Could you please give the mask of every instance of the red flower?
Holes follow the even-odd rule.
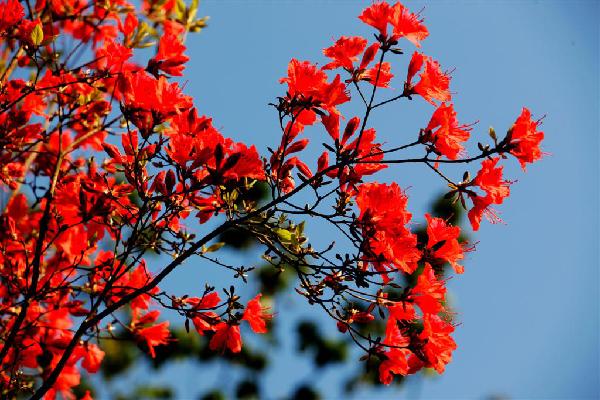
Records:
[[[221,322],[215,326],[215,333],[209,343],[209,348],[214,351],[224,352],[227,347],[232,353],[238,353],[241,351],[242,343],[239,325],[231,325],[225,322]]]
[[[135,13],[129,12],[131,13],[127,13],[124,23],[119,19],[117,20],[119,29],[123,34],[126,38],[133,33],[136,28],[138,27],[139,23],[138,19]]]
[[[395,227],[404,232],[406,231],[405,225],[409,222],[412,216],[406,209],[408,198],[396,183],[389,184],[371,183],[367,183],[359,186],[359,193],[356,199],[361,212],[359,219],[363,221],[369,220],[371,223],[389,227]]]
[[[248,322],[252,330],[256,333],[267,333],[266,321],[272,318],[272,315],[267,312],[266,311],[270,308],[262,307],[260,301],[262,294],[259,294],[255,297],[249,301],[244,312],[242,319]]]
[[[429,58],[421,53],[415,51],[412,55],[409,63],[407,77],[406,86],[411,88],[412,84],[412,80],[417,73],[421,70],[423,63]]]
[[[280,79],[280,83],[288,83],[288,94],[285,99],[289,107],[287,111],[295,120],[291,130],[298,132],[302,131],[304,125],[311,125],[316,122],[317,118],[314,110],[318,108],[323,109],[331,113],[338,113],[337,106],[350,100],[345,85],[338,74],[331,83],[328,83],[326,73],[321,69],[307,61],[301,62],[293,58],[288,65],[288,76]]]
[[[81,376],[77,366],[68,363],[61,372],[55,383],[45,396],[44,399],[57,399],[56,395],[60,393],[61,397],[64,399],[71,399],[73,396],[71,391],[74,387],[79,385],[81,381]],[[53,368],[57,362],[58,357],[55,357],[51,363]]]
[[[323,66],[323,69],[334,69],[340,67],[342,67],[348,70],[353,70],[353,62],[358,60],[358,55],[366,48],[367,40],[361,37],[356,36],[352,37],[347,37],[343,36],[338,39],[334,45],[323,50],[323,54],[327,57],[331,58],[333,61]]]
[[[133,53],[131,49],[113,41],[103,43],[103,47],[97,48],[96,55],[97,60],[94,66],[100,70],[106,70],[112,72],[120,72],[124,69],[126,69],[127,61],[132,57]]]
[[[164,321],[164,322],[144,328],[139,329],[135,333],[137,337],[139,337],[145,341],[149,349],[150,354],[153,359],[156,355],[154,349],[155,346],[163,345],[168,343],[170,334],[168,329],[169,321]]]
[[[510,150],[508,151],[519,160],[521,167],[525,170],[526,163],[532,163],[542,157],[542,153],[539,147],[541,142],[544,138],[544,133],[537,130],[539,122],[531,120],[531,113],[527,108],[523,108],[521,113],[510,130],[507,137]]]
[[[391,6],[384,2],[376,2],[365,9],[359,17],[363,22],[377,29],[384,38],[387,38],[387,31],[388,23],[391,23],[393,30],[392,39],[397,40],[404,37],[420,48],[420,41],[426,38],[429,34],[428,30],[422,23],[422,19],[416,14],[411,13],[408,9],[398,2]]]
[[[346,83],[351,82],[366,81],[380,87],[387,87],[392,77],[390,64],[386,62],[379,67],[379,63],[366,71],[365,69],[373,60],[376,53],[379,48],[379,43],[375,43],[368,47],[364,53],[359,67],[355,68],[353,63],[358,60],[358,56],[365,48],[367,41],[361,37],[346,37],[342,36],[334,45],[323,50],[324,55],[334,60],[322,68],[325,69],[333,69],[342,67],[352,75],[351,79],[346,80]],[[376,78],[379,70],[379,79]]]
[[[381,383],[388,385],[393,381],[393,375],[399,375],[406,376],[409,372],[409,364],[407,359],[412,353],[410,350],[401,348],[392,348],[385,353],[386,358],[379,366],[379,378]]]
[[[147,271],[145,260],[142,259],[139,266],[132,272],[128,276],[127,280],[123,282],[123,286],[126,287],[123,294],[127,293],[140,288],[147,284],[152,280],[152,276],[148,270]],[[156,287],[151,290],[135,298],[131,303],[131,308],[134,310],[142,309],[147,310],[152,300],[151,295],[156,293],[160,290]]]
[[[367,259],[371,261],[376,270],[382,273],[384,281],[390,280],[386,272],[389,265],[393,270],[398,269],[411,274],[417,267],[417,263],[421,256],[420,251],[416,248],[417,238],[406,226],[410,221],[411,215],[406,209],[407,197],[395,182],[390,185],[375,183],[359,185],[356,202],[361,211],[359,218],[365,236],[368,240],[367,253],[372,253],[372,258],[367,254]]]
[[[426,341],[423,349],[428,361],[428,366],[433,368],[440,374],[444,372],[445,366],[451,361],[452,353],[456,348],[456,344],[450,335],[454,330],[454,326],[443,320],[438,316],[433,314],[425,314],[423,318],[424,327],[419,337],[420,339]]]
[[[93,396],[92,398],[90,391],[88,390],[87,389],[84,395],[81,399],[82,400],[93,400]]]
[[[375,2],[370,6],[363,10],[363,11],[359,17],[363,22],[379,30],[380,34],[385,37],[387,36],[387,26],[393,11],[392,7],[386,2]]]
[[[8,0],[5,2],[0,3],[0,33],[2,33],[16,24],[24,17],[24,9],[18,0]]]
[[[381,344],[389,346],[387,351],[383,355],[387,358],[379,365],[379,380],[386,385],[391,383],[393,379],[393,374],[406,376],[405,375],[416,372],[420,368],[420,364],[418,360],[408,348],[410,344],[410,338],[404,336],[398,326],[397,320],[392,314],[388,319],[386,325],[385,338]]]
[[[468,217],[474,231],[476,231],[479,229],[482,217],[484,216],[492,223],[498,223],[502,221],[498,215],[495,209],[490,207],[492,203],[489,196],[483,197],[475,195],[469,195],[473,203],[473,207],[468,213]]]
[[[385,337],[382,344],[390,346],[402,347],[406,347],[410,344],[410,339],[404,336],[402,332],[398,326],[398,321],[392,313],[386,322]]]
[[[421,95],[424,99],[435,106],[434,99],[443,102],[451,100],[451,95],[449,89],[450,78],[449,74],[442,72],[439,63],[426,56],[416,52],[413,55],[409,64],[409,68],[404,90],[406,95],[417,94]],[[424,63],[425,67],[419,76],[421,79],[417,84],[412,85],[412,80],[415,74],[422,69]]]
[[[409,298],[417,304],[423,313],[430,313],[435,314],[439,312],[443,309],[442,303],[445,301],[446,291],[443,281],[439,281],[435,275],[434,271],[429,263],[425,263],[423,271],[419,276],[415,287],[411,289]]]
[[[199,334],[203,336],[206,331],[214,331],[216,324],[220,321],[220,317],[215,312],[209,311],[200,312],[195,310],[208,310],[217,307],[221,300],[217,292],[212,292],[207,294],[201,298],[191,297],[185,299],[183,303],[190,305],[195,312],[194,313],[192,319],[193,324]]]
[[[263,163],[254,145],[249,147],[240,142],[232,144],[231,149],[228,149],[228,157],[223,160],[221,167],[224,167],[227,163],[229,159],[234,157],[238,159],[233,165],[233,166],[223,171],[224,177],[226,179],[235,180],[241,180],[244,178],[264,180],[265,176],[263,168]]]
[[[482,216],[486,216],[489,221],[493,223],[502,222],[496,212],[490,206],[493,204],[502,204],[504,199],[510,195],[510,190],[509,186],[512,182],[504,180],[502,174],[503,167],[495,167],[499,161],[500,157],[487,159],[482,162],[482,166],[472,183],[480,188],[487,193],[485,197],[479,196],[471,192],[469,196],[473,202],[474,207],[469,211],[468,216],[474,230],[478,230]]]
[[[167,154],[182,167],[186,167],[191,163],[190,170],[194,170],[196,178],[200,180],[208,177],[210,169],[219,172],[211,175],[214,180],[238,180],[243,178],[264,179],[263,164],[254,146],[248,147],[244,144],[224,137],[212,124],[212,119],[205,116],[198,116],[197,109],[193,108],[182,113],[175,115],[170,122],[170,127],[166,132],[170,139],[167,149]],[[217,160],[217,147],[223,157]]]
[[[404,37],[418,47],[420,47],[420,41],[425,39],[429,34],[427,28],[422,24],[423,20],[417,15],[412,13],[399,2],[392,7],[393,11],[390,16],[390,22],[393,27],[393,38],[397,40],[402,37]]]
[[[158,46],[158,50],[156,56],[149,61],[147,70],[156,75],[157,75],[159,69],[173,76],[182,76],[185,66],[184,64],[190,59],[182,53],[186,50],[186,48],[179,37],[173,33],[169,33],[161,36]]]
[[[461,143],[465,142],[469,139],[471,127],[468,125],[459,125],[457,120],[455,111],[452,104],[447,105],[443,102],[434,112],[425,130],[431,132],[431,136],[427,138],[434,146],[439,153],[453,160],[456,159],[463,152],[464,148]]]
[[[314,65],[307,61],[300,62],[296,59],[292,59],[288,66],[288,76],[280,79],[280,83],[288,83],[288,91],[291,97],[298,96],[305,100],[312,100],[314,106],[321,107],[329,111],[335,110],[335,106],[351,100],[346,92],[346,87],[340,80],[339,74],[331,83],[327,82],[327,76],[325,72]],[[298,121],[306,125],[310,123]]]
[[[348,122],[341,138],[342,153],[349,154],[354,153],[356,158],[361,160],[362,162],[350,168],[344,168],[341,173],[337,168],[327,172],[327,176],[334,178],[340,177],[341,189],[349,193],[354,191],[355,185],[365,176],[373,174],[378,171],[388,167],[380,162],[384,155],[381,150],[380,144],[374,142],[376,138],[376,134],[375,130],[371,128],[365,130],[352,141],[348,142],[356,133],[361,120],[357,117],[353,117]],[[339,115],[332,114],[322,116],[322,121],[329,135],[335,140],[340,140],[340,136]]]
[[[404,321],[411,321],[415,319],[416,315],[414,306],[409,302],[397,302],[387,306],[391,316],[397,320]]]
[[[441,259],[451,264],[456,273],[460,274],[464,272],[464,267],[457,263],[464,258],[464,250],[458,239],[460,235],[460,227],[448,225],[443,219],[431,217],[429,214],[425,214],[428,223],[427,230],[428,240],[426,248],[432,251],[432,256],[436,258]]]
[[[162,123],[167,119],[191,107],[192,102],[190,97],[182,94],[181,89],[177,83],[169,83],[164,75],[156,79],[146,73],[132,73],[119,80],[119,90],[124,99],[125,109],[125,114],[131,122],[137,126],[142,133],[142,136],[147,137],[155,126]]]
[[[82,363],[82,367],[86,369],[90,373],[95,373],[98,371],[105,354],[97,345],[93,344],[88,344],[84,349],[84,358]]]
[[[485,159],[482,163],[480,171],[477,174],[474,180],[474,184],[478,186],[487,193],[490,202],[494,204],[502,204],[503,200],[510,195],[510,187],[511,182],[503,179],[503,166],[497,167],[496,166],[500,160],[499,156],[494,158]]]
[[[359,69],[363,69],[367,67],[374,59],[376,54],[380,47],[380,43],[373,43],[366,49],[364,53],[360,64]]]
[[[391,72],[391,65],[387,62],[383,62],[380,68],[378,64],[360,74],[360,80],[365,80],[372,84],[376,86],[385,88],[389,87],[389,83],[394,76]]]
[[[193,309],[197,310],[210,309],[215,307],[219,304],[221,300],[217,292],[210,292],[201,298],[195,297],[190,297],[186,298],[184,302],[189,305],[193,307]]]

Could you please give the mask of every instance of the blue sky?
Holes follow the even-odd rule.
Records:
[[[479,121],[472,134],[485,142],[487,129],[492,124],[500,134],[506,131],[525,105],[538,117],[546,115],[542,127],[546,134],[544,150],[550,154],[523,173],[513,159],[506,163],[505,175],[519,181],[513,185],[511,198],[499,208],[506,225],[484,224],[476,235],[477,251],[469,254],[464,275],[452,279],[449,285],[460,323],[454,336],[459,346],[444,376],[413,380],[402,390],[358,393],[371,398],[481,398],[496,394],[516,398],[594,398],[599,396],[599,192],[598,143],[599,121],[599,2],[589,1],[503,1],[423,2],[405,2],[410,9],[423,11],[431,36],[423,42],[423,52],[439,60],[444,68],[453,70],[452,88],[460,122]],[[366,3],[355,1],[203,1],[199,13],[211,17],[207,30],[188,38],[189,63],[185,73],[186,92],[194,96],[199,112],[211,116],[224,134],[258,147],[261,152],[279,141],[276,114],[267,104],[285,91],[279,82],[291,57],[325,63],[321,51],[341,35],[363,35],[371,40],[373,32],[356,18]],[[394,103],[378,113],[372,123],[382,140],[392,144],[408,143],[429,118],[432,108],[419,98],[412,102]],[[426,212],[431,198],[443,189],[443,183],[425,168],[389,168],[379,179],[409,186],[409,207],[416,216]],[[330,398],[338,396],[335,375],[312,376],[309,365],[286,355],[265,376],[275,398],[290,392],[288,375],[299,372],[314,380]],[[192,370],[180,365],[158,373],[155,381],[180,382],[181,397],[198,394],[198,382],[220,382],[223,372]],[[191,261],[166,282],[171,289],[183,290],[208,277],[198,261]],[[310,312],[301,306],[302,299],[292,294],[277,311]],[[407,55],[396,64],[395,94],[402,88]],[[309,131],[317,144],[323,132]],[[409,55],[414,47],[406,42],[401,44]],[[316,229],[311,240],[323,240]],[[457,176],[464,170],[449,170]]]

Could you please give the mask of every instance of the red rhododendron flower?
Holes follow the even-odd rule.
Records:
[[[220,321],[220,317],[215,312],[207,311],[200,312],[199,310],[205,310],[217,307],[221,300],[217,292],[212,292],[200,298],[194,297],[189,297],[184,300],[184,303],[191,306],[194,311],[192,319],[194,326],[199,334],[203,336],[206,331],[214,331],[216,324]]]
[[[323,50],[323,54],[333,60],[333,61],[323,66],[323,69],[333,69],[341,67],[351,71],[353,68],[353,63],[358,60],[358,55],[363,52],[367,44],[367,40],[361,37],[353,36],[355,37],[347,37],[343,36],[338,39],[334,45]]]
[[[388,385],[393,381],[393,374],[406,376],[406,375],[415,373],[422,369],[424,365],[423,361],[413,353],[406,349],[391,348],[390,350],[385,353],[386,359],[380,364],[379,371],[379,378],[381,383]]]
[[[402,321],[411,321],[417,318],[414,306],[410,302],[403,301],[390,304],[386,306],[391,316],[397,320]]]
[[[541,142],[544,138],[544,133],[537,130],[539,122],[531,120],[531,113],[527,108],[523,108],[521,114],[517,119],[509,131],[507,139],[510,150],[508,151],[517,158],[524,170],[527,163],[531,163],[538,160],[542,157],[542,153],[539,147]]]
[[[96,50],[96,56],[97,60],[95,66],[99,69],[114,72],[119,72],[128,69],[127,61],[132,57],[133,53],[131,49],[113,41],[105,41],[103,45]]]
[[[372,84],[376,86],[385,88],[389,87],[389,83],[394,76],[391,72],[391,66],[388,62],[384,62],[380,65],[382,66],[376,65],[360,74],[360,79],[365,80]]]
[[[412,354],[410,350],[406,349],[391,348],[384,354],[386,358],[379,366],[379,378],[381,383],[388,385],[393,381],[393,375],[399,375],[406,376],[409,372],[409,365],[407,357]]]
[[[474,231],[476,231],[479,229],[482,217],[484,216],[492,223],[497,223],[502,221],[498,215],[496,210],[491,207],[492,203],[489,196],[483,197],[475,195],[469,195],[473,203],[473,207],[469,210],[468,215],[469,220]]]
[[[405,7],[401,3],[397,2],[392,6],[384,2],[376,2],[365,9],[359,17],[365,23],[376,28],[385,40],[387,37],[388,22],[393,28],[392,40],[397,40],[404,37],[420,48],[420,41],[426,38],[429,34],[428,29],[421,23],[423,22],[418,15],[412,13]]]
[[[91,394],[89,390],[85,390],[87,391],[85,392],[83,398],[82,396],[81,400],[93,400],[93,396],[92,398]]]
[[[387,37],[387,27],[391,16],[393,12],[392,7],[388,3],[384,2],[377,1],[363,11],[359,17],[363,22],[375,28],[379,31],[382,36]]]
[[[175,76],[182,76],[185,66],[184,64],[190,59],[182,53],[187,49],[177,35],[171,33],[162,36],[160,39],[156,56],[149,61],[148,70],[152,73],[157,74],[159,69],[168,74]]]
[[[443,308],[443,302],[445,301],[446,291],[443,281],[438,280],[434,273],[433,269],[429,263],[425,263],[422,273],[419,275],[416,286],[410,290],[410,298],[420,309],[424,313],[438,314]]]
[[[227,347],[232,353],[238,353],[241,351],[242,343],[239,325],[233,325],[225,322],[221,322],[215,326],[215,332],[209,343],[209,348],[214,351],[224,352]]]
[[[421,95],[424,99],[433,105],[435,105],[434,99],[441,102],[445,102],[451,100],[451,95],[449,89],[450,78],[449,74],[442,72],[439,63],[417,52],[414,52],[409,65],[408,73],[404,91],[405,95],[417,94]],[[423,69],[420,75],[420,81],[413,85],[412,80],[421,69]]]
[[[414,368],[418,365],[418,361],[415,362],[414,355],[408,348],[410,344],[410,338],[404,335],[398,326],[398,321],[392,314],[388,319],[386,323],[385,337],[382,343],[384,345],[391,346],[383,354],[386,359],[380,363],[379,370],[379,380],[386,385],[391,383],[393,379],[393,375],[406,375],[410,373],[414,373],[419,368]]]
[[[168,343],[170,334],[168,327],[169,325],[169,321],[164,321],[164,322],[137,330],[135,331],[135,335],[139,338],[145,341],[145,342],[148,347],[151,357],[153,358],[157,357],[154,348],[154,347]]]
[[[460,228],[456,226],[452,226],[446,223],[443,219],[431,217],[429,214],[426,214],[427,224],[427,231],[428,241],[426,246],[429,250],[434,258],[441,259],[451,264],[456,273],[460,274],[464,272],[464,267],[457,263],[464,258],[464,251],[463,247],[459,242]]]
[[[100,349],[97,345],[93,344],[88,344],[85,349],[83,362],[82,363],[82,367],[86,369],[90,373],[96,373],[99,369],[105,354],[105,352]]]
[[[502,204],[503,200],[510,195],[510,186],[511,182],[503,179],[503,166],[496,166],[500,160],[500,157],[486,159],[482,162],[481,167],[474,180],[474,184],[478,186],[487,193],[487,195],[492,203],[497,204]]]
[[[263,307],[260,303],[260,299],[263,294],[259,294],[249,301],[244,312],[242,319],[248,322],[252,330],[256,333],[267,333],[266,322],[273,317],[266,311],[270,308]]]
[[[328,83],[328,78],[325,72],[321,69],[307,61],[301,62],[293,58],[288,65],[288,76],[280,79],[280,83],[287,83],[290,100],[297,98],[300,103],[296,106],[292,110],[296,116],[296,121],[304,125],[310,125],[316,121],[316,115],[312,108],[321,108],[331,112],[338,112],[336,107],[350,100],[344,83],[342,83],[338,74],[331,83]]]
[[[0,33],[2,33],[15,25],[24,17],[24,9],[18,0],[7,0],[0,3]]]
[[[339,169],[331,169],[326,175],[333,178],[338,176],[342,184],[340,188],[348,193],[353,193],[356,185],[365,176],[371,175],[388,166],[379,162],[383,159],[383,155],[380,143],[375,143],[376,133],[372,128],[366,129],[352,141],[349,140],[355,136],[361,120],[357,117],[350,118],[340,139],[340,132],[339,115],[335,114],[330,114],[322,116],[322,122],[330,136],[335,141],[339,141],[341,146],[341,152],[347,154],[355,153],[362,162],[351,169],[345,167],[340,173]]]
[[[60,375],[57,379],[56,382],[51,390],[50,389],[44,399],[56,399],[58,394],[65,399],[69,399],[73,398],[71,390],[75,387],[79,385],[81,381],[81,375],[77,367],[71,364],[67,364]]]
[[[382,257],[370,260],[373,265],[382,275],[384,281],[389,280],[386,266],[394,270],[398,269],[411,274],[417,267],[417,262],[420,258],[421,254],[416,246],[417,242],[416,236],[405,226],[410,222],[411,214],[406,211],[407,197],[395,182],[390,185],[372,183],[359,186],[356,201],[361,212],[359,220],[367,237],[371,238],[368,242],[368,250],[376,257]]]
[[[456,118],[456,113],[452,104],[447,105],[443,102],[434,112],[426,129],[431,135],[426,136],[426,140],[432,143],[436,150],[441,154],[453,160],[457,159],[464,149],[462,143],[467,141],[470,136],[470,132],[472,128],[468,125],[460,125]]]
[[[392,12],[390,15],[390,22],[393,27],[393,38],[396,40],[403,37],[412,42],[415,46],[420,47],[420,41],[425,39],[429,34],[428,29],[421,23],[423,22],[418,15],[412,13],[398,1],[392,8]]]
[[[432,367],[439,373],[443,373],[447,364],[452,360],[452,353],[457,347],[450,334],[454,332],[454,326],[443,320],[438,316],[433,314],[425,314],[423,318],[424,327],[419,339],[426,341],[423,349],[428,361],[428,366]]]
[[[119,29],[123,34],[126,37],[130,36],[135,30],[139,26],[139,21],[135,13],[127,13],[127,14],[123,23],[120,18],[118,21],[118,25]]]
[[[143,132],[143,136],[149,135],[154,127],[169,118],[191,107],[192,105],[190,97],[182,94],[181,89],[177,83],[169,83],[165,76],[161,76],[157,79],[143,72],[130,74],[119,80],[119,90],[124,98],[124,103],[126,110],[126,116]]]
[[[342,36],[334,45],[323,50],[324,55],[334,60],[326,65],[322,69],[332,69],[341,67],[350,73],[352,77],[346,81],[346,83],[364,81],[366,81],[378,87],[388,87],[390,79],[394,76],[391,72],[391,65],[385,62],[380,65],[378,64],[369,69],[365,69],[372,62],[381,44],[375,43],[368,47],[363,54],[360,65],[357,69],[353,63],[358,60],[358,55],[365,49],[367,42],[364,38],[358,37],[346,37]]]
[[[502,222],[494,209],[490,208],[492,204],[502,204],[505,198],[509,196],[511,182],[504,180],[502,173],[503,167],[495,167],[501,158],[497,157],[484,160],[481,168],[474,180],[473,184],[478,186],[487,193],[485,197],[479,196],[471,192],[469,196],[473,202],[473,208],[469,211],[468,216],[474,230],[478,230],[482,216],[486,216],[489,221],[493,223]]]

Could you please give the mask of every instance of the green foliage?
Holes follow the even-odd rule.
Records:
[[[313,321],[303,321],[298,324],[297,329],[299,348],[300,352],[311,352],[313,356],[313,361],[316,366],[320,368],[332,364],[344,362],[347,358],[348,350],[348,343],[343,336],[340,335],[339,338],[325,338]]]
[[[303,386],[298,387],[294,393],[291,398],[291,400],[318,400],[322,399],[318,392],[309,386],[301,385]]]

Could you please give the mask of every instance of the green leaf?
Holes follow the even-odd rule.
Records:
[[[31,33],[31,39],[32,43],[36,46],[38,46],[42,43],[44,36],[43,30],[41,25],[37,24]]]
[[[282,242],[290,242],[292,238],[292,234],[289,230],[280,228],[275,228],[274,231]]]
[[[209,246],[205,251],[206,253],[215,252],[217,251],[225,245],[225,243],[223,242],[218,242]]]
[[[197,13],[199,2],[198,0],[192,0],[189,9],[188,21],[186,21],[188,24],[193,21]]]

